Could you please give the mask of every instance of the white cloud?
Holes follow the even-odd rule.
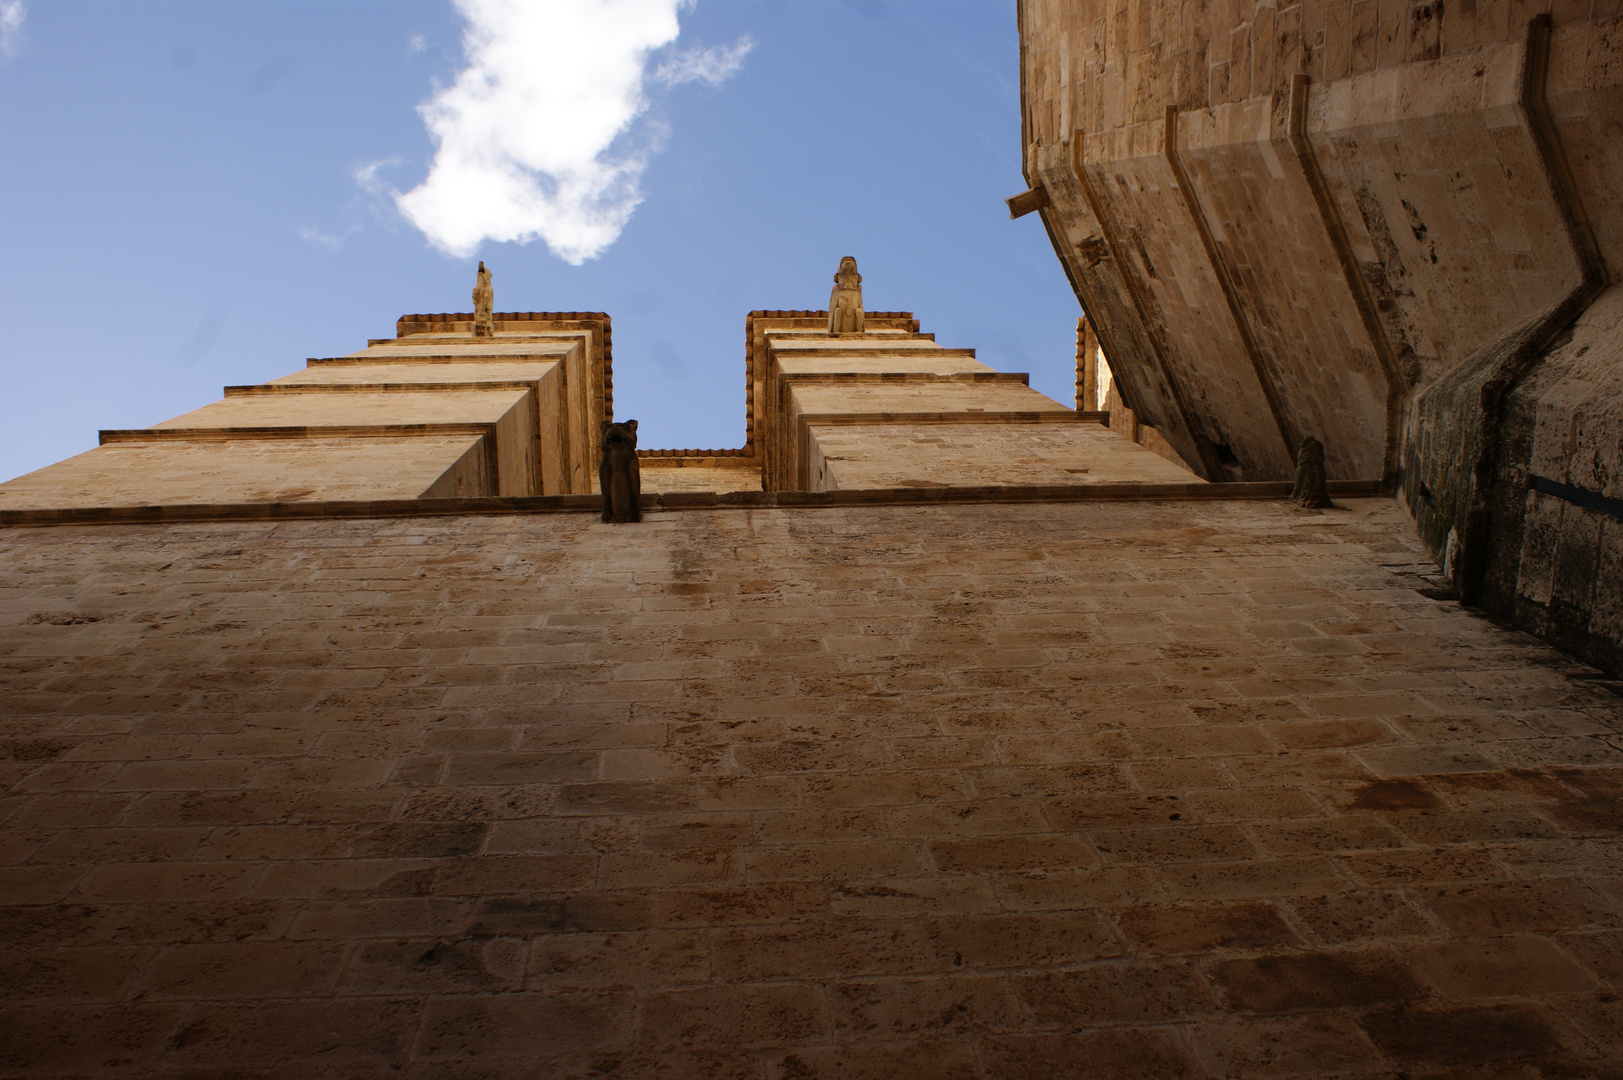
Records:
[[[601,253],[616,240],[641,198],[639,182],[659,132],[657,126],[635,124],[648,107],[643,84],[650,55],[677,40],[679,10],[692,7],[692,0],[452,0],[467,23],[463,41],[467,63],[452,86],[441,89],[418,109],[439,149],[424,183],[395,199],[400,211],[442,251],[461,258],[472,255],[482,241],[545,241],[554,253],[575,266]],[[700,79],[717,82],[734,72],[752,43],[745,39],[730,48],[692,52],[667,59],[653,77],[669,84]]]
[[[424,52],[428,49],[428,43],[425,35],[419,33],[411,36],[408,40],[406,55],[409,57]]]
[[[382,195],[386,188],[386,184],[378,175],[379,170],[400,165],[402,160],[397,156],[356,165],[350,174],[356,183],[367,195],[375,197]]]
[[[398,193],[380,174],[383,170],[401,165],[401,158],[393,157],[367,162],[359,162],[351,165],[350,176],[361,192],[347,204],[349,224],[343,231],[327,232],[308,225],[297,230],[300,239],[330,253],[338,253],[350,238],[362,232],[367,216],[393,230],[400,217],[393,203]]]
[[[344,232],[336,235],[323,233],[316,229],[308,227],[299,228],[298,234],[304,241],[331,253],[337,253],[348,239],[360,231],[360,226],[352,226]]]
[[[0,57],[8,57],[14,55],[21,45],[26,9],[21,0],[0,0]]]
[[[705,49],[696,48],[675,53],[660,64],[653,74],[654,80],[669,86],[696,81],[703,81],[713,86],[718,85],[739,70],[744,58],[756,43],[746,34],[731,46],[716,46]]]

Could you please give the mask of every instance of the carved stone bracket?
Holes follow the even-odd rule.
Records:
[[[1164,154],[1209,260],[1276,426],[1286,448],[1299,444],[1279,388],[1262,356],[1235,288],[1233,272],[1216,243],[1205,213],[1176,151],[1177,127],[1177,108],[1169,104],[1165,111]]]

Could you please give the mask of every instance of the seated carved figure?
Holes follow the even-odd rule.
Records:
[[[604,422],[602,426],[601,444],[602,452],[599,479],[603,501],[602,522],[640,522],[640,473],[636,450],[638,422],[634,419],[621,423]]]
[[[864,332],[864,313],[861,289],[862,278],[853,257],[845,256],[841,260],[836,274],[829,304],[829,335],[850,334],[860,334]]]

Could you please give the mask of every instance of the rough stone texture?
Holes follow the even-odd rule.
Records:
[[[1349,498],[1342,509],[1307,514],[1281,503],[1041,504],[672,513],[617,527],[580,515],[7,530],[0,534],[0,936],[0,1076],[669,1077],[1608,1077],[1623,1069],[1622,711],[1591,672],[1531,640],[1413,591],[1426,556],[1392,501]]]
[[[1186,483],[1199,481],[1187,470],[1099,424],[1083,423],[967,423],[885,424],[819,427],[813,430],[820,470],[817,491],[874,488],[1037,484],[1142,483]]]
[[[640,459],[643,489],[648,492],[712,492],[761,491],[759,459],[742,457],[734,458],[717,457],[705,458],[699,456],[668,459],[643,455]]]
[[[1496,613],[1514,620],[1578,656],[1613,672],[1623,671],[1623,520],[1528,487],[1534,477],[1623,501],[1623,419],[1623,365],[1589,363],[1590,355],[1623,356],[1623,289],[1613,287],[1598,299],[1549,358],[1510,394],[1505,413],[1505,441],[1515,449],[1504,466],[1512,513],[1502,513],[1490,576]]]
[[[424,495],[479,495],[493,490],[481,436],[471,434],[351,439],[264,439],[203,442],[111,443],[0,485],[0,509],[45,509],[123,506],[418,498]]]
[[[1170,461],[1187,471],[1191,471],[1188,464],[1177,451],[1154,426],[1140,421],[1136,413],[1123,402],[1113,380],[1110,380],[1103,402],[1103,411],[1108,418],[1108,426],[1112,431]],[[1230,464],[1224,471],[1223,479],[1228,480],[1240,473],[1236,464]]]
[[[1298,451],[1296,462],[1296,471],[1290,500],[1305,508],[1329,508],[1332,504],[1327,488],[1324,451],[1321,441],[1309,436],[1304,439]]]
[[[1561,484],[1613,500],[1623,423],[1611,385],[1623,363],[1623,343],[1605,331],[1616,319],[1591,310],[1623,261],[1623,23],[1614,0],[1443,3],[1376,0],[1247,0],[1218,6],[1194,0],[1020,0],[1025,176],[1048,196],[1042,215],[1064,266],[1099,335],[1125,404],[1208,480],[1285,478],[1292,449],[1309,433],[1324,440],[1330,479],[1382,479],[1400,486],[1426,545],[1468,600],[1623,674],[1623,634],[1607,608],[1610,587],[1552,605],[1535,584],[1524,592],[1519,561],[1529,542],[1546,543],[1556,516],[1568,561],[1617,570],[1618,554],[1607,538],[1616,521],[1580,502],[1527,495],[1534,444],[1578,440],[1609,465]],[[1587,335],[1588,350],[1568,346],[1568,335]]]

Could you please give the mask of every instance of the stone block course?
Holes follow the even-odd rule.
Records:
[[[967,1076],[1439,1076],[1477,1067],[1568,1077],[1623,1067],[1611,995],[1623,979],[1623,877],[1617,840],[1623,713],[1606,687],[1560,655],[1404,584],[1419,547],[1392,502],[1344,499],[1345,509],[1315,515],[1263,501],[659,512],[608,537],[577,515],[67,528],[0,532],[0,741],[0,939],[4,945],[0,1077],[215,1075],[253,1055],[246,1075],[377,1076]],[[1143,627],[1221,625],[1214,637],[1143,635]],[[311,675],[377,672],[364,686]],[[1181,618],[1211,609],[1232,616],[1215,625]]]

